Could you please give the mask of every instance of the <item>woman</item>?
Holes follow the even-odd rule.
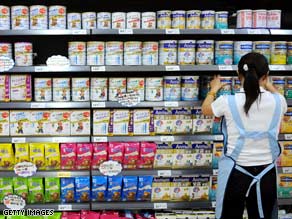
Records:
[[[274,215],[277,208],[277,199],[276,168],[274,163],[280,153],[280,149],[277,141],[281,120],[283,115],[287,110],[287,104],[285,98],[277,92],[268,79],[269,68],[267,60],[263,55],[256,53],[249,53],[242,57],[238,65],[238,75],[243,87],[240,92],[233,95],[221,96],[215,100],[216,94],[223,86],[220,81],[220,76],[216,76],[210,83],[211,89],[203,103],[202,108],[203,115],[213,115],[217,117],[224,116],[224,121],[222,129],[225,134],[224,153],[219,162],[218,185],[216,197],[216,218],[229,219],[242,219],[244,209],[246,206],[249,219],[269,218],[274,219],[278,217]]]

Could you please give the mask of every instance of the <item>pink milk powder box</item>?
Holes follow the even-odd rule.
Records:
[[[123,162],[124,152],[124,143],[122,142],[110,142],[109,145],[108,150],[108,154],[109,160],[117,161],[117,162],[121,163]]]
[[[10,101],[10,79],[9,75],[0,75],[0,101],[4,101],[6,102]]]
[[[157,146],[155,143],[141,142],[140,151],[140,159],[138,163],[138,168],[146,169],[150,169],[153,168],[153,165],[157,148]]]
[[[76,161],[77,157],[76,156],[76,144],[74,143],[62,143],[60,147],[61,163],[61,169],[66,170],[74,170],[76,166]]]
[[[85,170],[90,169],[92,157],[92,154],[93,148],[91,143],[78,143],[77,146],[77,157],[76,168],[79,170]]]
[[[108,144],[106,142],[102,142],[100,143],[93,143],[93,155],[92,164],[92,169],[98,169],[101,163],[107,161],[108,153]]]
[[[137,161],[139,160],[140,144],[139,142],[130,142],[128,143],[124,143],[124,154],[123,165],[125,169],[136,169],[137,165]]]

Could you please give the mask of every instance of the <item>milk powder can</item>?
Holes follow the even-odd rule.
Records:
[[[70,79],[68,78],[53,78],[53,101],[61,102],[65,102],[70,101]]]
[[[143,47],[142,52],[143,50],[142,59],[142,64],[145,65],[158,65],[158,42],[143,42]]]
[[[126,92],[126,84],[127,86],[126,78],[109,78],[109,101],[118,101],[118,95]]]
[[[159,64],[162,65],[173,65],[177,64],[177,41],[175,40],[164,40],[159,42]]]
[[[91,78],[91,90],[90,88],[91,94],[91,100],[94,101],[107,101],[108,97],[108,78]]]
[[[52,101],[52,79],[50,78],[35,78],[34,82],[35,96],[35,101]]]
[[[163,78],[161,77],[150,77],[146,78],[146,93],[145,97],[146,101],[163,101]]]
[[[186,28],[189,29],[200,29],[201,23],[201,18],[200,20],[201,12],[200,10],[190,10],[186,12]]]
[[[271,41],[257,41],[253,42],[253,51],[261,54],[265,56],[268,62],[269,63],[270,63],[271,51]]]
[[[142,15],[142,29],[156,29],[156,13],[154,12],[143,12]]]
[[[267,13],[267,28],[272,29],[280,29],[281,27],[281,10],[268,10]]]
[[[101,41],[90,41],[88,42],[87,43],[87,65],[104,65],[105,51],[105,43]]]
[[[129,41],[124,43],[124,65],[141,65],[142,63],[142,42],[138,41]]]
[[[199,77],[197,76],[182,76],[181,80],[182,92],[181,90],[182,101],[195,101],[199,99]]]
[[[271,64],[274,65],[286,65],[287,57],[287,42],[285,41],[275,41],[271,43]]]
[[[212,40],[198,40],[197,42],[196,59],[196,64],[201,65],[207,64],[209,65],[213,65],[214,63],[214,41]]]
[[[285,77],[276,76],[272,76],[274,77],[271,77],[272,83],[277,90],[281,95],[284,95],[285,91]]]
[[[72,100],[75,101],[89,101],[89,94],[90,82],[89,78],[72,78]]]
[[[12,59],[12,45],[13,44],[9,43],[0,42],[0,57],[3,56],[8,57]]]
[[[10,8],[8,6],[0,5],[0,30],[9,30],[10,28]]]
[[[15,63],[16,66],[32,66],[33,64],[33,56],[32,52],[33,50],[32,43],[26,42],[16,42],[14,45]]]
[[[50,6],[49,9],[49,29],[66,29],[66,7],[64,6],[54,5],[56,6]]]
[[[215,13],[215,28],[218,29],[227,29],[228,27],[228,11],[219,11]]]
[[[234,94],[240,92],[241,86],[241,81],[237,78],[234,77],[233,80],[233,84],[232,93]]]
[[[235,41],[234,44],[234,55],[233,60],[235,65],[237,65],[239,62],[242,56],[243,56],[248,53],[252,52],[253,46],[253,45],[252,41]]]
[[[237,21],[236,28],[252,28],[252,10],[248,9],[244,9],[246,10],[238,10],[237,13]]]
[[[233,41],[216,41],[215,58],[215,65],[232,65],[233,63]]]
[[[43,5],[32,5],[34,6],[30,6],[30,29],[42,30],[47,29],[48,29],[48,16],[47,7]]]
[[[111,29],[111,13],[109,12],[101,12],[97,13],[97,29]]]
[[[144,99],[145,93],[145,79],[143,78],[127,78],[127,92],[134,92],[138,94],[140,99],[140,101],[144,101],[145,97]]]
[[[73,42],[69,42],[69,51],[68,51],[70,63],[72,65],[86,65],[86,42],[83,42],[75,41]]]
[[[175,10],[177,11],[172,11],[171,14],[172,24],[172,28],[177,29],[185,29],[185,23],[186,11],[182,10]]]
[[[292,42],[290,41],[291,42],[287,42],[287,64],[292,64]]]
[[[83,13],[82,14],[82,29],[96,29],[96,12],[85,12]]]
[[[67,21],[68,29],[72,30],[76,30],[81,29],[81,13],[68,13],[67,16]]]
[[[165,76],[164,79],[164,100],[167,101],[180,101],[181,97],[181,77],[179,76]]]
[[[162,10],[157,12],[157,28],[160,29],[170,29],[171,27],[171,11],[169,10]]]
[[[288,77],[286,78],[285,93],[285,97],[288,99],[292,99],[292,77]]]
[[[113,13],[112,14],[112,29],[125,29],[126,25],[126,13],[122,12],[115,12]]]
[[[267,10],[262,9],[260,10],[253,10],[252,15],[253,18],[252,23],[252,27],[255,28],[266,28],[267,26]]]
[[[215,21],[215,11],[209,10],[205,10],[207,11],[202,11],[201,14],[201,29],[214,29]]]
[[[26,6],[19,5],[17,6],[12,6],[11,9],[12,28],[12,29],[17,30],[28,30],[29,28],[29,8]]]
[[[106,54],[105,59],[106,65],[123,65],[123,42],[119,41],[108,41],[110,42],[106,42]]]
[[[178,42],[178,64],[181,65],[194,65],[195,63],[195,48],[196,44],[195,40],[181,40],[179,41]]]
[[[232,91],[232,77],[221,77],[220,79],[221,83],[225,85],[225,86],[222,87],[219,91],[217,95],[217,96],[226,95],[231,95]]]
[[[139,12],[128,12],[127,15],[127,29],[140,29],[141,25],[141,13]]]

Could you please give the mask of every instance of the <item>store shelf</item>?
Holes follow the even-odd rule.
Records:
[[[90,137],[88,136],[79,136],[81,137],[76,136],[72,137],[71,136],[69,137],[0,137],[0,143],[27,143],[25,142],[30,143],[49,142],[62,143],[73,142],[90,142]]]
[[[90,210],[90,203],[70,203],[66,204],[50,203],[45,203],[43,204],[29,204],[25,206],[25,209],[51,209],[55,211],[75,211],[86,210]],[[0,211],[6,209],[6,208],[2,203],[0,206]]]
[[[49,67],[44,65],[42,66],[35,66],[21,67],[17,67],[17,66],[8,71],[8,72],[15,73],[24,73],[43,72],[90,72],[90,66],[78,66],[60,67]]]
[[[291,35],[292,35],[292,30],[278,29],[270,29],[271,36],[272,35],[288,35],[286,36]]]
[[[151,202],[104,202],[92,203],[91,205],[91,209],[94,210],[113,210],[111,209],[120,210],[129,210],[148,209],[146,210],[153,209],[161,209],[159,210],[165,209],[169,210],[176,209],[192,209],[207,208],[211,208],[211,202],[207,201],[195,201],[191,202],[159,202],[155,203]]]
[[[139,141],[160,142],[164,142],[185,141],[223,141],[223,135],[217,135],[205,134],[200,135],[198,134],[194,134],[192,135],[176,135],[156,136],[115,136],[111,137],[97,136],[92,136],[91,140],[93,141],[91,142],[110,142],[121,141],[128,142]]]
[[[34,35],[40,36],[45,35],[43,36],[52,35],[88,35],[90,34],[90,30],[0,30],[0,36],[20,36],[29,35],[27,36]]]
[[[90,108],[90,102],[9,102],[5,103],[1,103],[0,105],[0,109],[55,109],[64,108],[69,109],[86,108]]]
[[[31,177],[55,177],[62,178],[73,177],[86,176],[90,176],[90,171],[88,170],[77,171],[77,170],[45,170],[41,171],[37,171],[36,174]],[[0,176],[3,177],[17,177],[17,175],[13,172],[15,171],[0,171]]]
[[[202,102],[200,101],[154,101],[143,101],[134,106],[131,106],[131,108],[144,108],[163,107],[201,107]],[[129,108],[129,107],[121,105],[119,102],[111,102],[107,101],[109,102],[91,102],[91,108]]]
[[[286,199],[282,198],[279,198],[278,201],[278,205],[292,205],[292,199],[290,198]]]

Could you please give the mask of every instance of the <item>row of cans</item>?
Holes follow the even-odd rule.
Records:
[[[257,10],[246,9],[242,10],[238,10],[237,13],[237,20],[236,27],[239,28],[261,28],[276,29],[280,29],[281,27],[281,10],[269,10],[263,9]]]

